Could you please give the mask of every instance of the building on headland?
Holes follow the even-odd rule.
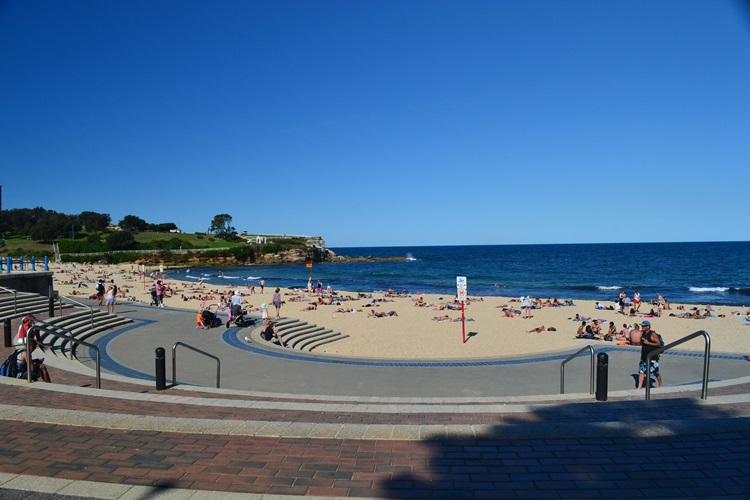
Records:
[[[274,241],[296,239],[304,239],[307,246],[314,247],[321,249],[326,249],[326,245],[324,239],[319,236],[282,235],[265,235],[249,234],[244,231],[239,235],[251,244],[265,244],[270,240]]]

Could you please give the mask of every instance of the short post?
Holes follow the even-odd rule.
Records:
[[[7,349],[7,347],[12,347],[12,339],[11,322],[11,318],[4,318],[4,345]]]
[[[598,401],[607,401],[608,371],[608,355],[605,353],[599,353],[597,356],[597,363],[596,384],[595,399]]]
[[[156,379],[156,390],[166,390],[166,372],[165,353],[165,349],[161,347],[157,347],[155,351]]]
[[[31,259],[31,270],[33,271],[37,270],[35,268],[35,256],[32,256]]]
[[[47,272],[49,271],[49,258],[46,254],[44,257],[44,271]]]
[[[24,260],[23,256],[20,256],[19,259],[19,270],[22,271],[24,270]]]
[[[7,274],[11,274],[12,264],[12,257],[8,256],[6,259],[7,267]]]
[[[54,317],[55,310],[55,306],[54,293],[53,285],[48,286],[48,314],[50,318]],[[62,316],[62,311],[60,313]],[[62,309],[62,305],[61,303],[61,307]]]

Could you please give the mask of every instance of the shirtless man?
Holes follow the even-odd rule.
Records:
[[[630,333],[630,344],[633,345],[641,345],[642,333],[638,324],[636,322],[633,326],[633,330]]]

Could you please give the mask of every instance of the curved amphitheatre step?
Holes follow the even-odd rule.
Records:
[[[49,312],[49,299],[42,295],[23,292],[19,292],[15,300],[12,294],[7,293],[0,297],[0,321],[8,318],[12,319],[32,314],[41,314]]]
[[[80,340],[85,340],[94,335],[113,328],[134,322],[132,319],[127,318],[116,315],[112,315],[100,310],[94,310],[93,317],[93,328],[92,325],[92,314],[90,310],[85,310],[77,309],[77,311],[65,316],[51,318],[46,322],[59,333],[66,335],[70,335]],[[59,337],[43,333],[42,340],[53,348],[64,352],[67,346],[68,341]],[[71,350],[75,351],[77,344],[74,343]]]
[[[350,336],[344,334],[296,319],[292,318],[284,318],[274,323],[280,336],[288,347],[300,351],[306,351],[311,352],[316,348],[326,344],[348,338]],[[250,337],[255,341],[262,344],[269,344],[259,336],[262,328],[257,328],[251,331]],[[270,344],[272,347],[276,344]]]

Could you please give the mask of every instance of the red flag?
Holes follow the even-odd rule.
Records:
[[[306,263],[306,267],[308,268],[312,268],[312,260],[307,260]]]

